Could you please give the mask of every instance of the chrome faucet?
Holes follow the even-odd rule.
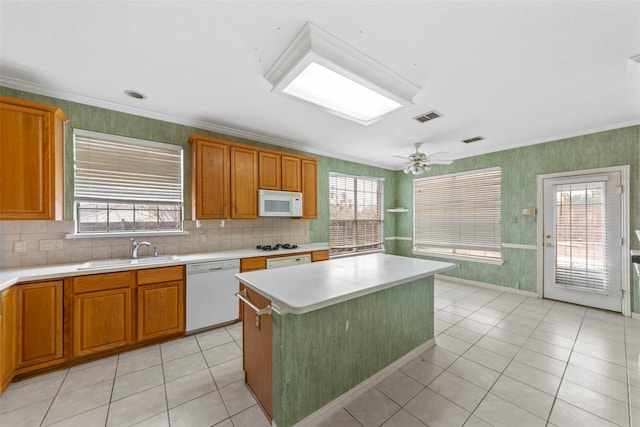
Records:
[[[132,245],[132,259],[138,259],[138,252],[141,246],[151,246],[151,242],[144,241],[139,243],[131,237]]]

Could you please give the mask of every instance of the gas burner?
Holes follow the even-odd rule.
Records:
[[[256,249],[266,251],[274,251],[280,249],[294,249],[298,248],[298,245],[294,244],[284,243],[286,244],[265,245],[260,245],[256,246]]]

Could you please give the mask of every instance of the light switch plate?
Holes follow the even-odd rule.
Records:
[[[17,253],[22,253],[26,252],[26,242],[24,241],[14,241],[13,244],[13,251]]]

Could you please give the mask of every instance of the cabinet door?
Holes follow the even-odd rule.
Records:
[[[318,189],[317,184],[317,161],[313,160],[302,159],[302,182],[303,204],[303,218],[308,219],[317,219],[317,193]]]
[[[16,360],[16,315],[15,292],[15,286],[4,291],[0,296],[0,394],[7,387],[13,377]]]
[[[0,220],[27,220],[31,219],[44,220],[62,219],[63,191],[63,124],[67,120],[62,111],[54,107],[6,97],[0,97],[0,176]]]
[[[17,316],[18,322],[17,329],[18,333],[17,348],[17,367],[23,367],[63,358],[63,281],[54,281],[17,286]]]
[[[273,419],[272,403],[272,315],[260,315],[259,327],[256,324],[256,317],[255,313],[247,304],[243,303],[243,363],[246,383],[253,393],[263,410],[269,418]],[[260,308],[266,307],[271,302],[247,287],[247,299]]]
[[[283,191],[301,192],[301,159],[297,157],[287,156],[283,155],[281,158],[282,168],[282,185],[281,187]]]
[[[231,218],[242,219],[252,219],[257,218],[257,199],[258,177],[258,171],[257,152],[253,150],[237,147],[231,147]]]
[[[77,357],[132,344],[131,321],[131,288],[122,288],[104,291],[90,292],[73,296],[73,356]]]
[[[224,219],[230,217],[230,180],[229,145],[207,141],[196,140],[192,146],[192,207],[194,219]]]
[[[259,189],[276,190],[281,190],[281,161],[279,155],[273,153],[259,152]]]
[[[162,283],[138,286],[138,341],[142,341],[170,335],[174,335],[183,333],[185,329],[184,296],[184,281],[175,281]]]

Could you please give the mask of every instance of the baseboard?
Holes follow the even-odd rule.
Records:
[[[632,319],[636,319],[640,320],[640,313],[633,312],[631,313],[631,317]]]
[[[526,291],[498,285],[481,282],[449,276],[437,274],[435,276],[436,279],[446,280],[459,283],[469,285],[481,287],[495,290],[505,292],[512,293],[529,297],[533,297],[538,298],[537,292]]]
[[[435,345],[435,337],[417,347],[402,357],[365,380],[327,404],[295,424],[295,427],[310,427],[315,426],[341,409],[384,380],[399,369],[411,361],[415,357],[427,350]]]

